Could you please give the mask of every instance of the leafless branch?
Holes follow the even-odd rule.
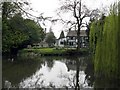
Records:
[[[52,17],[43,17],[43,13],[39,14],[41,15],[39,16],[38,17],[31,14],[27,12],[22,8],[17,4],[19,3],[14,2],[14,3],[21,11],[25,13],[28,18],[30,16],[37,19],[41,21],[42,19],[42,21],[49,20],[50,22],[51,18]]]

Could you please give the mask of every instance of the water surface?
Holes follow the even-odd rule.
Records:
[[[36,57],[21,57],[19,56],[14,60],[5,59],[3,62],[3,87],[7,87],[12,88],[10,87],[28,88],[66,88],[64,87],[73,88],[77,87],[84,88],[92,88],[93,86],[93,69],[91,61],[89,57],[88,56],[74,57]]]

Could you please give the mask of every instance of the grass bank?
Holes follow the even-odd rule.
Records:
[[[64,48],[60,49],[52,48],[38,48],[36,49],[24,49],[20,51],[20,53],[31,52],[38,54],[42,56],[59,56],[72,55],[79,55],[88,54],[88,49],[80,49],[80,51],[78,51],[74,48],[75,49],[68,49]]]

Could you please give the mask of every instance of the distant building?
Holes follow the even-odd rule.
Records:
[[[39,42],[41,43],[34,43],[33,46],[35,48],[48,47],[50,47],[47,45],[49,44],[44,41]],[[33,48],[29,46],[28,46],[28,48]]]
[[[64,47],[66,39],[66,38],[63,31],[62,31],[60,35],[59,39],[57,39],[57,43],[59,43],[57,45],[61,47]]]
[[[66,47],[64,46],[73,48],[77,47],[77,41],[78,43],[77,38],[77,32],[75,31],[70,30],[67,34],[66,38],[64,35],[64,32],[62,31],[59,38],[58,38],[56,42],[59,47]],[[86,41],[88,41],[88,37],[87,34],[85,30],[81,30],[80,33],[80,39],[81,49],[83,47],[87,47],[88,42]]]
[[[44,41],[43,41],[39,43],[39,46],[42,47],[48,47],[48,43]]]
[[[49,47],[49,44],[46,42],[46,38],[49,36],[50,32],[48,33],[46,33],[44,40],[38,43],[34,43],[33,45],[35,48],[48,47]],[[29,47],[30,47],[30,46],[29,45]]]

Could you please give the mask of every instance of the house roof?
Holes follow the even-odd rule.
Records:
[[[60,35],[59,39],[64,38],[65,38],[64,32],[62,31]]]
[[[77,31],[69,31],[67,34],[68,37],[73,36],[77,36]],[[87,36],[86,31],[87,30],[81,30],[80,32],[80,36]]]

